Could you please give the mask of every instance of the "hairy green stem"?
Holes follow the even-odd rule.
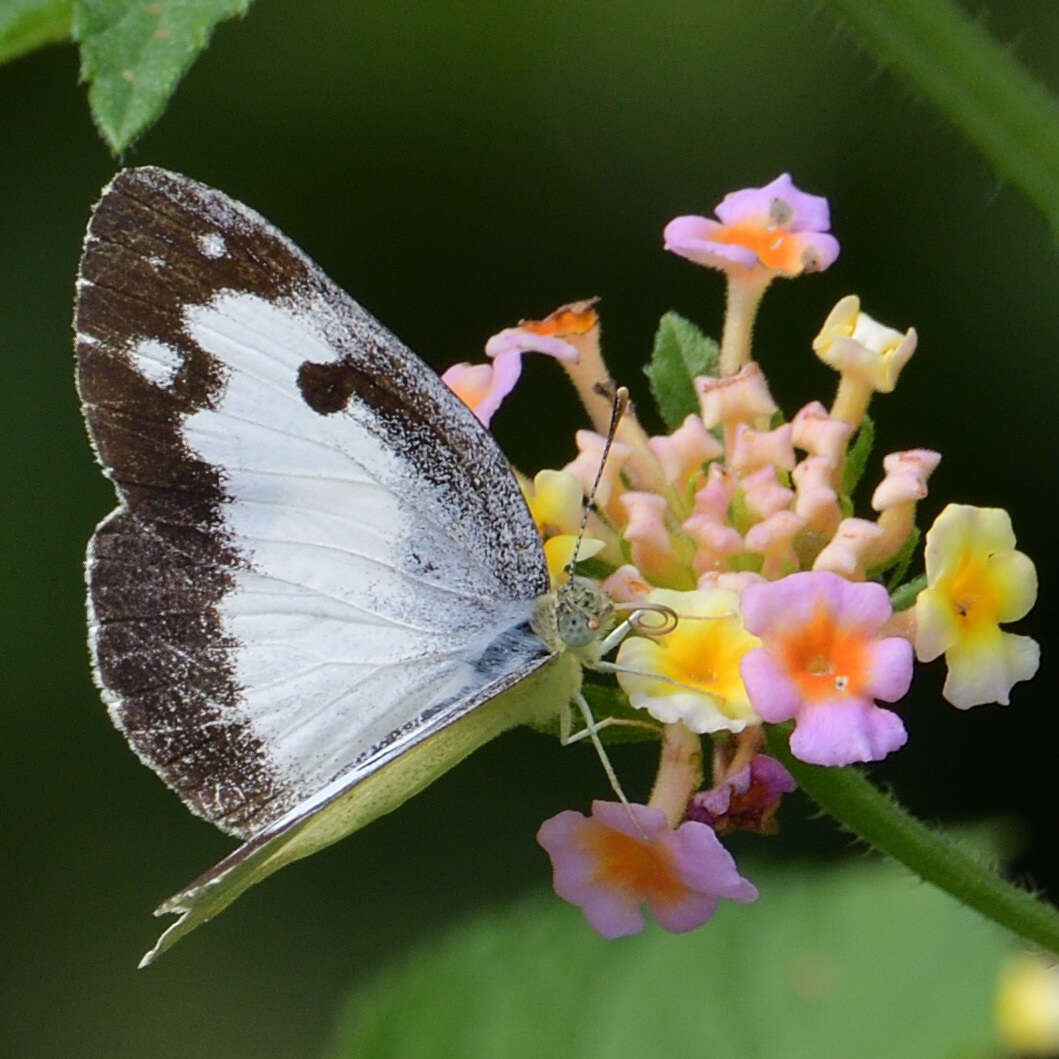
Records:
[[[1059,956],[1059,910],[1000,878],[973,855],[942,832],[927,825],[903,810],[892,797],[877,789],[860,770],[852,768],[824,768],[803,763],[790,755],[787,726],[765,726],[768,751],[786,767],[803,791],[833,818],[872,846],[894,858],[916,874],[1015,934]]]
[[[908,80],[989,159],[999,174],[1018,188],[1046,215],[1055,233],[1059,234],[1059,107],[1044,87],[1022,68],[1006,50],[952,0],[826,0],[824,5],[838,15],[876,58]]]

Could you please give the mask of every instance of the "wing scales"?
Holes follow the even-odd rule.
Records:
[[[333,781],[348,789],[398,755],[547,661],[551,652],[529,629],[534,600],[549,588],[538,538],[508,466],[489,435],[419,360],[328,280],[293,244],[246,207],[176,174],[144,168],[119,173],[95,210],[86,239],[76,313],[79,388],[96,454],[117,488],[121,506],[97,528],[88,556],[90,638],[97,675],[112,716],[139,754],[196,811],[237,834],[250,835],[308,804]],[[494,642],[507,635],[518,650],[489,653],[489,667],[478,664]]]
[[[148,965],[189,932],[218,914],[250,887],[296,859],[303,858],[400,805],[467,754],[534,710],[533,703],[567,701],[580,681],[579,665],[568,655],[555,655],[517,674],[508,674],[479,689],[471,698],[471,708],[444,720],[429,740],[422,728],[411,733],[405,744],[380,747],[345,776],[321,789],[314,797],[273,822],[158,908],[155,915],[178,915],[140,962],[140,968]]]

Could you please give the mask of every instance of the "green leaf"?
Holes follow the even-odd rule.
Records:
[[[579,559],[576,564],[576,571],[578,575],[597,581],[601,581],[613,574],[615,569],[613,565],[597,558]]]
[[[480,914],[409,953],[371,981],[356,983],[327,1056],[331,1059],[418,1059],[423,1056],[458,1056],[462,1059],[536,1059],[540,1056],[604,1056],[608,1059],[650,1059],[671,1056],[893,1059],[897,1056],[931,1059],[994,1055],[990,1020],[994,980],[1011,946],[1003,933],[932,888],[918,885],[902,870],[876,859],[821,870],[802,863],[765,864],[740,856],[740,870],[758,886],[761,897],[751,906],[722,902],[712,921],[691,934],[676,937],[651,926],[638,936],[608,942],[594,935],[576,910],[552,895],[527,897],[507,908]]]
[[[878,62],[889,65],[926,98],[990,160],[1000,177],[1016,186],[1046,215],[1055,234],[1059,234],[1059,107],[1047,88],[1016,63],[1011,48],[991,39],[975,9],[974,14],[952,0],[825,0],[825,4],[847,23]]]
[[[67,40],[70,36],[73,6],[73,0],[3,0],[0,4],[0,64],[47,44]]]
[[[885,581],[887,590],[892,596],[905,577],[920,542],[922,535],[918,527],[913,525],[900,547],[889,559],[867,569],[866,580]]]
[[[662,419],[670,431],[679,427],[687,415],[698,411],[699,405],[691,380],[698,375],[711,375],[716,373],[719,354],[717,343],[706,335],[694,324],[671,310],[661,317],[655,337],[651,360],[644,369],[649,381],[651,391]]]
[[[914,525],[913,526],[894,559],[892,564],[884,569],[891,571],[887,584],[888,590],[892,592],[901,584],[907,573],[910,564],[917,550],[922,534],[918,527]]]
[[[74,0],[73,36],[81,44],[81,76],[89,85],[89,101],[94,121],[113,153],[121,152],[158,118],[181,77],[207,43],[215,23],[246,11],[251,0],[96,0]]]
[[[927,586],[926,574],[922,574],[890,591],[891,603],[895,612],[904,610],[913,605],[919,593]]]
[[[843,498],[851,497],[863,474],[874,445],[875,433],[874,422],[866,414],[847,452],[841,472],[840,493]]]
[[[633,707],[624,692],[612,684],[598,684],[584,683],[582,690],[595,718],[600,721],[609,718],[620,721],[636,722],[631,724],[613,724],[600,730],[600,739],[606,744],[652,741],[660,739],[661,727],[644,710]]]

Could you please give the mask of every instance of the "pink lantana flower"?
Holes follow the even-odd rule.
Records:
[[[483,426],[488,427],[493,416],[506,396],[512,391],[520,376],[522,353],[537,352],[549,355],[564,363],[576,363],[579,355],[575,347],[561,338],[538,334],[525,327],[505,329],[489,339],[485,347],[486,355],[492,358],[491,363],[459,363],[452,366],[441,375],[442,381],[472,410]]]
[[[717,220],[700,216],[680,216],[669,222],[664,231],[664,248],[702,265],[729,271],[733,266],[761,270],[788,277],[828,268],[839,255],[839,243],[829,233],[830,221],[828,204],[825,198],[804,193],[795,187],[789,174],[784,173],[763,188],[751,188],[729,193],[715,209]]]
[[[740,597],[745,627],[763,640],[763,646],[744,655],[739,668],[753,707],[764,720],[775,723],[794,718],[797,723],[789,744],[793,755],[812,764],[835,766],[881,759],[908,740],[901,718],[891,711],[876,706],[875,699],[893,702],[903,697],[911,683],[913,658],[911,644],[899,637],[878,638],[878,632],[893,612],[886,589],[874,582],[850,582],[828,571],[798,572],[780,580],[749,585]]]
[[[641,805],[594,801],[590,818],[569,809],[542,823],[536,838],[552,860],[554,889],[561,898],[581,908],[588,923],[603,937],[612,938],[638,933],[645,927],[641,906],[646,903],[656,923],[676,934],[694,929],[711,918],[721,897],[740,902],[751,902],[759,895],[755,887],[738,873],[734,860],[707,825],[689,820],[671,831],[662,810]]]

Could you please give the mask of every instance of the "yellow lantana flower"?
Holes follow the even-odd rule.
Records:
[[[1006,1052],[1025,1057],[1054,1057],[1059,1051],[1059,966],[1033,953],[1020,953],[1007,961],[999,973],[994,1004],[997,1035]]]
[[[1007,704],[1012,686],[1035,675],[1039,664],[1040,646],[1031,638],[1000,631],[999,624],[1020,619],[1032,608],[1037,596],[1037,576],[1032,560],[1014,548],[1016,542],[1008,513],[1000,509],[951,504],[942,511],[926,536],[925,552],[927,586],[916,599],[916,656],[922,661],[929,661],[944,653],[949,671],[942,695],[960,709],[991,702]]]
[[[523,485],[523,491],[531,516],[543,539],[546,563],[553,585],[562,580],[562,571],[571,563],[583,514],[583,491],[580,481],[570,472],[543,469],[534,477],[532,486]],[[577,558],[582,561],[600,553],[605,548],[605,542],[586,536],[581,542]]]
[[[899,373],[916,350],[917,336],[913,328],[903,333],[879,323],[861,311],[859,297],[849,294],[835,305],[813,343],[813,349],[821,360],[844,375],[849,374],[879,392],[888,393],[894,391]]]
[[[741,731],[749,724],[761,723],[751,706],[739,672],[739,662],[746,653],[762,641],[745,630],[739,610],[739,595],[726,589],[704,589],[686,592],[658,589],[648,594],[643,602],[669,606],[679,617],[675,630],[657,638],[634,636],[624,640],[616,658],[617,665],[637,672],[619,672],[616,677],[634,707],[644,709],[662,723],[681,722],[693,732]]]

